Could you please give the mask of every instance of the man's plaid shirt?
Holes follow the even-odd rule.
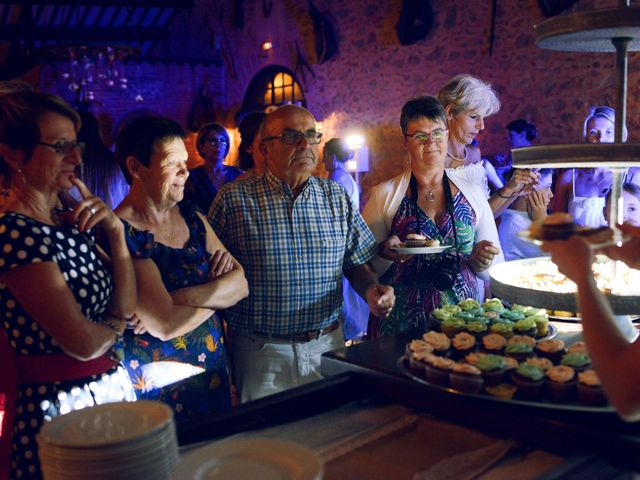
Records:
[[[289,186],[270,173],[226,184],[218,193],[208,213],[208,218],[218,236],[228,250],[243,266],[249,285],[249,297],[226,311],[227,320],[235,330],[243,333],[262,332],[274,334],[294,334],[323,328],[339,318],[343,304],[341,279],[343,272],[368,261],[376,252],[376,241],[357,209],[340,186],[331,180],[311,177],[298,197],[294,198]]]

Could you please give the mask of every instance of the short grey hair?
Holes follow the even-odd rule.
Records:
[[[490,84],[484,82],[476,77],[466,74],[462,74],[456,76],[447,82],[440,90],[437,97],[445,109],[448,105],[454,114],[470,110],[476,112],[484,117],[486,117],[498,112],[501,105],[496,93]]]
[[[592,119],[599,118],[603,118],[609,121],[615,126],[615,121],[616,113],[614,108],[607,106],[592,106],[590,109],[588,114],[585,119],[583,126],[583,140],[586,141],[588,134],[588,124]],[[622,141],[626,141],[628,134],[626,125],[623,125],[623,130]]]

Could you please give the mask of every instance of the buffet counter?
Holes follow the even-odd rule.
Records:
[[[595,413],[586,409],[543,409],[457,394],[447,389],[429,389],[404,374],[397,365],[408,341],[422,334],[416,330],[359,344],[324,354],[322,366],[326,379],[243,405],[226,414],[213,415],[178,425],[178,436],[184,458],[196,447],[243,437],[288,440],[310,448],[325,464],[325,479],[364,478],[417,478],[532,478],[543,474],[544,478],[579,478],[587,472],[601,478],[620,469],[640,470],[640,425],[622,422],[610,408]],[[560,326],[560,335],[573,335],[565,331]]]

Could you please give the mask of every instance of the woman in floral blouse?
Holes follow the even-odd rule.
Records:
[[[216,310],[230,307],[248,295],[248,288],[242,267],[226,250],[196,206],[188,202],[182,202],[185,183],[189,175],[186,165],[188,155],[183,141],[184,131],[173,121],[155,117],[143,117],[133,121],[122,130],[116,141],[116,156],[131,187],[130,192],[116,211],[125,223],[125,237],[134,261],[139,299],[136,315],[141,321],[136,331],[128,331],[124,340],[125,365],[128,370],[139,398],[160,400],[172,405],[177,420],[214,410],[223,410],[230,407],[230,387],[227,358],[220,321],[215,314]]]

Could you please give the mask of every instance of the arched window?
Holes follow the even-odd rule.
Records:
[[[257,73],[251,81],[248,87],[243,100],[242,111],[247,112],[259,110],[263,111],[267,109],[285,104],[295,104],[306,107],[306,100],[301,87],[293,71],[285,67],[277,65],[272,65],[263,69]]]

